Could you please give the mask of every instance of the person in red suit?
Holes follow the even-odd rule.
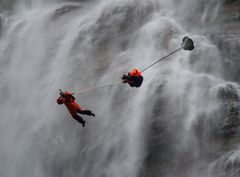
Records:
[[[81,123],[84,128],[86,121],[84,121],[82,117],[79,115],[77,114],[82,114],[91,116],[95,117],[95,114],[90,110],[85,110],[80,107],[75,101],[75,96],[74,98],[73,93],[69,92],[62,92],[60,89],[60,96],[57,100],[57,102],[59,105],[64,104],[67,108],[69,112],[73,118],[74,119],[80,123]]]
[[[128,75],[124,74],[122,77],[123,83],[127,83],[132,87],[139,87],[141,86],[143,81],[143,77],[140,71],[138,71],[135,67],[130,73],[129,71]]]

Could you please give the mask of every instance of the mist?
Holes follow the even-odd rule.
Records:
[[[114,177],[234,177],[240,175],[237,166],[239,162],[239,101],[240,92],[238,71],[239,62],[231,59],[239,55],[237,47],[224,50],[219,47],[219,42],[214,35],[220,32],[221,19],[225,17],[223,12],[224,3],[216,0],[183,0],[179,1],[173,0],[105,0],[79,1],[21,0],[7,4],[3,1],[0,12],[1,22],[0,51],[0,115],[0,177],[7,177]],[[65,107],[57,105],[56,100],[59,95],[58,89],[74,91],[85,89],[89,90],[75,95],[77,101],[83,108],[92,110],[96,114],[96,118],[82,116],[87,122],[84,128],[72,118]],[[121,82],[121,76],[134,68],[143,69],[158,59],[181,47],[183,36],[190,36],[196,45],[193,51],[182,50],[147,70],[143,73],[144,79],[142,88],[132,88]],[[97,86],[113,84],[105,87]]]

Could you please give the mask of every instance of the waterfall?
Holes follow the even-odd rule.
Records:
[[[13,3],[11,10],[1,10],[0,64],[0,114],[0,177],[7,177],[107,177],[174,177],[178,176],[193,177],[218,177],[239,175],[238,169],[230,164],[239,164],[239,143],[235,137],[238,132],[240,88],[236,80],[227,80],[224,70],[226,63],[231,57],[225,58],[211,36],[219,27],[215,25],[223,4],[215,0],[202,0],[198,2],[193,0],[97,0],[93,1],[33,0],[21,0]],[[127,84],[119,83],[122,75],[134,68],[141,70],[155,61],[180,47],[182,38],[187,35],[194,40],[195,48],[192,52],[182,50],[144,72],[144,80],[141,88],[130,88]],[[75,95],[77,101],[84,109],[90,109],[96,114],[96,118],[82,116],[87,122],[84,128],[72,118],[65,107],[57,105],[56,100],[60,89],[74,91],[88,89],[87,91]],[[96,87],[106,84],[111,84],[106,87]]]

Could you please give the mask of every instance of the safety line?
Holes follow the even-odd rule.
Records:
[[[142,70],[141,73],[142,73],[157,63],[166,58],[172,55],[182,49],[182,47],[169,54],[161,58],[155,62],[153,63],[149,66]]]
[[[102,85],[99,85],[92,87],[84,89],[81,89],[75,92],[72,93],[74,94],[83,93],[88,91],[100,88],[107,87],[122,83],[122,81],[118,81],[114,82]]]
[[[86,92],[92,90],[100,88],[108,87],[111,86],[122,83],[122,81],[118,81],[114,82],[102,85],[98,85],[96,86],[84,89],[81,89],[77,91],[73,92],[73,94],[77,94]],[[182,49],[182,47],[178,49],[163,57],[158,60],[147,67],[140,72],[142,73],[157,63],[163,60],[177,52]]]

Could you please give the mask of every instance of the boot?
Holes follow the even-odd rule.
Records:
[[[91,112],[91,116],[95,117],[95,114]]]
[[[83,127],[85,127],[85,125],[86,121],[83,121],[82,124]]]

